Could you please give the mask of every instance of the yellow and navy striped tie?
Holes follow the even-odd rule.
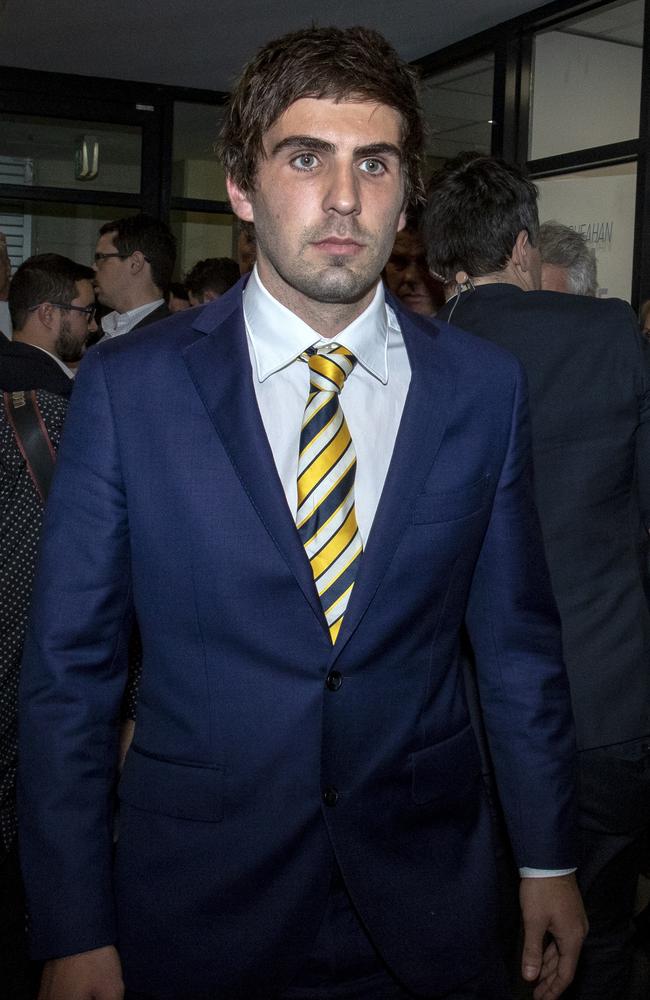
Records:
[[[362,552],[362,543],[356,520],[354,497],[356,454],[339,400],[339,395],[346,379],[355,366],[356,359],[345,347],[306,351],[301,357],[310,367],[310,389],[301,431],[298,471],[297,527],[310,563],[333,643],[337,637],[349,599]]]

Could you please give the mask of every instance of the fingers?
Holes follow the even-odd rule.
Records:
[[[544,952],[538,981],[533,993],[534,1000],[555,1000],[564,992],[574,979],[581,946],[582,937],[575,944],[568,947],[555,941],[550,942]]]
[[[522,977],[529,982],[535,981],[541,973],[543,956],[543,941],[546,928],[545,922],[529,919],[524,921],[524,941],[522,957]]]
[[[565,981],[559,977],[558,973],[560,962],[560,956],[556,944],[552,941],[545,950],[538,982],[533,993],[534,1000],[555,1000],[569,984],[571,980]]]

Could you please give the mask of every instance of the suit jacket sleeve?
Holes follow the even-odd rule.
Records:
[[[468,607],[467,624],[475,655],[480,698],[497,784],[518,866],[545,869],[569,868],[576,865],[575,768],[574,730],[567,675],[563,664],[559,620],[551,589],[532,488],[530,435],[525,378],[522,372],[515,394],[510,442],[497,487],[493,509],[472,584]]]
[[[130,574],[125,495],[121,477],[118,445],[101,353],[95,350],[83,363],[69,412],[45,518],[42,546],[24,655],[20,691],[19,754],[19,836],[35,957],[43,958],[74,953],[112,943],[116,939],[111,876],[112,832],[112,801],[120,705],[125,683],[126,658],[121,648],[125,619],[130,616]]]

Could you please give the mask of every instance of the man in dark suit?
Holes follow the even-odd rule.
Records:
[[[13,327],[13,340],[0,339],[0,390],[7,391],[42,389],[67,397],[72,391],[75,370],[69,366],[78,364],[84,352],[89,336],[97,329],[94,318],[95,300],[92,281],[95,275],[91,269],[58,254],[40,254],[27,259],[17,270],[10,284],[8,301]]]
[[[413,75],[379,34],[365,29],[310,28],[268,44],[248,66],[232,97],[221,141],[230,197],[237,216],[256,225],[258,263],[250,278],[203,308],[179,314],[158,326],[91,351],[76,388],[51,500],[25,659],[21,727],[22,846],[35,954],[48,959],[42,1000],[114,1000],[126,996],[182,1000],[327,997],[503,1000],[507,994],[496,946],[496,891],[489,816],[457,658],[463,621],[473,637],[500,787],[522,876],[521,897],[527,931],[523,970],[542,998],[556,998],[571,978],[585,926],[573,868],[573,732],[560,640],[532,499],[522,376],[517,360],[452,328],[412,316],[386,300],[380,278],[408,201],[419,197],[422,132]],[[145,654],[136,731],[120,784],[120,835],[113,869],[109,807],[117,709],[125,680],[114,659],[124,617],[135,606]]]
[[[171,315],[166,298],[176,258],[176,241],[169,227],[163,222],[145,214],[141,214],[112,221],[101,227],[94,257],[95,286],[98,302],[112,310],[100,320],[104,339],[109,339],[157,322]]]
[[[591,1000],[624,1000],[628,994],[631,924],[644,830],[650,826],[650,618],[644,588],[643,553],[650,521],[650,363],[631,308],[623,302],[539,290],[542,280],[536,188],[514,167],[488,157],[461,156],[432,177],[425,226],[430,265],[443,279],[457,282],[459,289],[440,316],[513,352],[524,364],[530,387],[535,492],[555,597],[559,608],[580,753],[580,819],[583,852],[578,874],[591,927],[571,995]]]

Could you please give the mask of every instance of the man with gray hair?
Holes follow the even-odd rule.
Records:
[[[542,290],[570,293],[580,295],[595,296],[598,285],[597,278],[597,264],[594,251],[588,245],[582,234],[568,226],[552,220],[540,225],[538,246],[542,261]]]

